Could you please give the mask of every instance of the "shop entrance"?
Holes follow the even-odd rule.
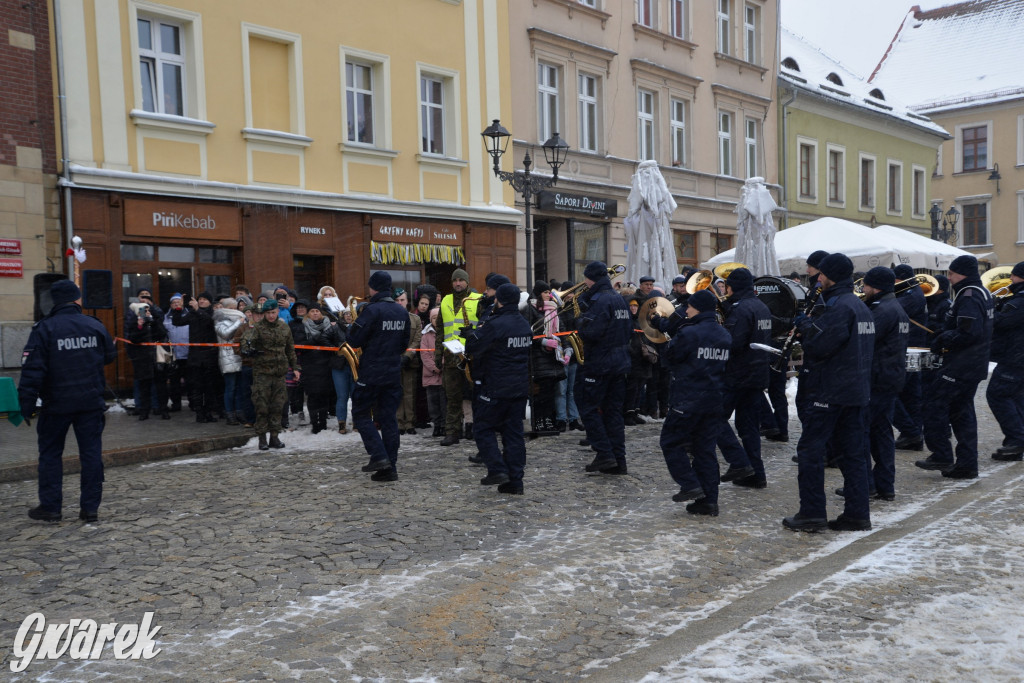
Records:
[[[333,281],[333,256],[294,255],[293,260],[293,276],[294,288],[298,298],[314,302],[321,287],[328,285],[334,286]]]

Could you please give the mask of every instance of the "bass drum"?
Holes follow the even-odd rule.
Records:
[[[784,340],[792,327],[792,322],[797,313],[803,309],[806,296],[806,291],[801,285],[790,280],[773,276],[762,276],[754,279],[754,289],[757,296],[768,308],[772,316],[772,338],[776,340]]]

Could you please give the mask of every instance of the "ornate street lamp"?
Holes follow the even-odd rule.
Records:
[[[941,206],[934,203],[929,212],[931,223],[931,239],[945,243],[955,243],[957,236],[956,228],[960,213],[953,205],[944,215]],[[942,227],[940,229],[940,219]]]
[[[499,119],[494,119],[492,123],[481,133],[488,153],[493,158],[493,173],[501,180],[510,184],[517,193],[522,195],[525,207],[525,216],[527,289],[532,288],[535,275],[533,269],[532,221],[531,208],[534,196],[544,189],[557,183],[559,169],[566,159],[569,147],[560,137],[557,132],[542,145],[545,160],[552,170],[552,178],[541,177],[532,175],[531,170],[533,162],[529,149],[525,153],[523,161],[524,170],[509,172],[500,170],[500,159],[506,151],[511,135],[501,124]]]

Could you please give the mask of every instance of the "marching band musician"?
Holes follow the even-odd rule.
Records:
[[[871,375],[871,384],[868,416],[870,452],[874,467],[867,461],[869,494],[873,498],[890,501],[895,499],[895,445],[892,422],[895,401],[903,387],[906,375],[906,355],[911,326],[906,312],[897,301],[894,293],[895,275],[888,267],[874,267],[866,274],[863,281],[864,299],[874,320],[875,336]]]
[[[671,374],[670,410],[661,431],[660,444],[670,474],[681,490],[671,497],[674,502],[693,500],[685,509],[692,514],[718,516],[719,468],[715,453],[715,443],[721,427],[726,364],[730,357],[731,336],[716,320],[717,299],[709,290],[699,290],[689,297],[686,310],[689,320],[667,344],[666,363]],[[686,443],[692,444],[693,456],[692,467],[686,449]]]
[[[496,290],[503,284],[510,282],[509,278],[504,275],[492,272],[486,276],[484,296],[477,301],[477,313],[478,325],[490,317],[496,309]],[[474,455],[470,455],[467,459],[472,463],[476,465],[482,465],[486,463],[483,456],[479,451]],[[473,412],[475,413],[478,403],[474,394],[473,403]]]
[[[1024,455],[1024,345],[1019,342],[1024,329],[1024,261],[1015,264],[1011,272],[1009,289],[1012,296],[999,298],[994,320],[991,358],[997,365],[989,382],[986,397],[990,408],[1004,435],[1003,444],[991,457],[997,461],[1020,461]]]
[[[747,268],[736,268],[726,278],[726,299],[724,326],[731,333],[732,343],[726,370],[722,417],[717,444],[729,466],[721,481],[731,481],[738,486],[752,488],[765,488],[767,484],[761,453],[761,442],[759,429],[760,399],[768,385],[770,360],[765,352],[751,348],[750,343],[768,344],[771,339],[771,313],[765,304],[758,298],[753,288],[753,276]],[[735,411],[735,434],[728,421],[729,416]]]
[[[993,302],[991,294],[981,283],[977,260],[974,256],[962,255],[951,261],[947,275],[954,293],[953,304],[947,314],[942,332],[931,342],[931,351],[942,355],[941,367],[929,387],[924,407],[924,441],[931,453],[926,459],[917,461],[914,465],[927,470],[941,470],[944,477],[958,479],[977,478],[977,424],[974,401],[978,384],[987,376],[990,345],[993,327]],[[951,427],[957,441],[955,456],[947,432],[947,425]]]
[[[821,285],[819,279],[820,273],[818,267],[823,259],[829,254],[822,250],[816,250],[809,255],[806,261],[806,271],[808,278],[809,297],[813,297],[815,292]],[[802,424],[804,421],[804,409],[808,403],[806,395],[807,382],[805,380],[806,375],[810,373],[810,364],[805,356],[803,360],[799,374],[797,393],[795,400],[795,406],[797,410],[798,418]],[[809,316],[813,317],[821,313],[821,297]]]
[[[810,371],[800,379],[806,385],[807,402],[803,410],[803,431],[797,447],[800,506],[796,514],[783,520],[783,526],[794,531],[818,531],[827,527],[836,530],[866,530],[871,528],[867,476],[868,446],[866,436],[866,418],[870,392],[871,366],[874,341],[874,325],[870,311],[853,292],[853,264],[845,254],[835,253],[824,258],[818,265],[824,311],[813,319],[801,313],[795,320],[802,338],[804,357],[810,361]],[[838,518],[828,522],[824,486],[824,461],[822,454],[830,438],[834,443],[844,480],[845,510]]]
[[[895,443],[897,448],[903,450],[923,450],[924,444],[922,433],[923,424],[922,409],[922,378],[919,373],[910,373],[906,378],[904,387],[897,400],[893,422],[901,434]],[[928,343],[927,332],[922,326],[927,326],[928,314],[926,299],[919,286],[905,287],[897,296],[897,300],[907,313],[909,318],[917,324],[912,324],[910,333],[909,346],[922,347]],[[897,281],[907,281],[916,277],[913,270],[907,263],[895,266],[894,273]]]
[[[583,372],[582,391],[578,392],[581,403],[581,414],[588,441],[598,454],[586,468],[586,472],[599,472],[607,474],[627,474],[623,407],[626,379],[630,366],[628,347],[633,328],[625,301],[612,287],[606,264],[596,261],[588,264],[583,273],[589,290],[580,301],[588,306],[578,320],[578,334],[584,345],[585,363],[578,372]]]
[[[371,296],[368,304],[348,330],[347,339],[351,346],[362,349],[359,366],[359,378],[355,383],[352,396],[353,425],[359,433],[371,461],[361,469],[365,472],[373,472],[371,480],[384,482],[397,480],[397,456],[400,443],[397,410],[402,397],[401,359],[410,343],[410,324],[408,312],[392,298],[392,278],[386,271],[375,271],[368,280],[368,288]],[[379,434],[375,423],[379,424]]]
[[[498,492],[517,495],[523,494],[523,476],[526,458],[523,420],[530,383],[528,368],[532,339],[530,325],[518,311],[520,291],[515,284],[503,283],[496,290],[494,308],[487,320],[476,327],[467,339],[466,352],[473,360],[474,391],[474,438],[489,473],[480,480],[481,485],[498,485]],[[498,447],[496,431],[501,433],[504,449]]]

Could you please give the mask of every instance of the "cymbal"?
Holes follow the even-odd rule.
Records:
[[[664,317],[669,317],[675,312],[675,308],[671,302],[665,297],[652,297],[645,300],[640,306],[638,312],[638,320],[644,335],[651,341],[655,343],[663,343],[667,341],[669,337],[651,325],[649,318],[650,314],[655,312]]]

